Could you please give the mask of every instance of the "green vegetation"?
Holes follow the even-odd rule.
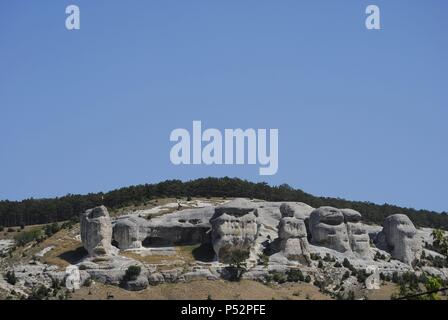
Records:
[[[419,277],[414,274],[416,273],[408,272],[397,278],[400,290],[399,291],[399,297],[404,298],[410,300],[439,300],[440,296],[438,290],[442,288],[444,284],[440,278],[436,276],[427,276],[423,275]],[[398,297],[394,295],[390,298],[395,299]]]
[[[4,277],[7,282],[12,285],[15,285],[17,283],[17,279],[14,271],[8,271],[5,275]]]
[[[36,288],[33,288],[31,293],[28,297],[28,300],[44,300],[48,299],[49,295],[51,290],[46,287],[43,285],[40,286]]]
[[[155,198],[170,197],[182,198],[195,197],[243,197],[273,201],[297,201],[304,202],[314,207],[330,206],[355,209],[362,213],[365,221],[381,225],[386,216],[399,213],[407,215],[416,226],[438,228],[448,230],[448,216],[445,212],[440,214],[436,212],[425,210],[417,210],[410,208],[404,208],[387,204],[380,205],[369,202],[351,201],[338,198],[317,197],[298,189],[294,189],[286,184],[278,186],[270,186],[266,183],[254,183],[236,178],[224,178],[206,178],[183,182],[179,180],[169,180],[155,184],[148,184],[128,187],[115,190],[105,193],[92,193],[85,195],[68,195],[63,197],[50,199],[29,199],[21,201],[0,201],[0,224],[6,227],[13,226],[51,223],[76,218],[79,214],[87,209],[103,204],[111,209],[116,209],[131,205],[142,204]]]
[[[272,271],[270,272],[271,280],[279,284],[281,284],[287,282],[288,280],[287,276],[281,272],[277,271]]]
[[[301,270],[299,269],[289,269],[286,274],[287,276],[287,281],[290,282],[304,282],[305,280],[305,278]]]
[[[27,231],[25,231],[21,232],[14,236],[14,240],[15,240],[17,245],[19,246],[23,246],[33,241],[42,241],[44,237],[44,233],[43,235],[42,229],[38,228]]]
[[[436,229],[432,231],[432,236],[434,240],[432,249],[445,256],[448,258],[448,236],[444,234],[443,230],[437,229]]]
[[[131,281],[137,279],[141,272],[141,268],[140,266],[132,265],[134,266],[129,266],[125,273],[125,280],[127,281]]]
[[[229,273],[229,280],[232,281],[239,281],[246,270],[246,264],[245,262],[248,257],[249,253],[248,252],[243,250],[236,249],[229,252],[227,258],[229,265],[226,269]]]

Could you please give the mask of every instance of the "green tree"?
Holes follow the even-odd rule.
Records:
[[[440,290],[442,287],[442,283],[440,278],[438,277],[429,277],[425,283],[425,287],[428,292]],[[438,292],[433,292],[426,295],[422,296],[422,300],[440,300],[440,296]]]
[[[139,266],[133,265],[128,267],[125,273],[125,280],[127,281],[131,281],[137,279],[141,272],[141,267]]]
[[[228,278],[232,281],[239,281],[246,270],[246,258],[247,260],[249,254],[247,251],[239,249],[233,249],[226,255],[226,259],[228,262],[229,266],[226,268],[229,273],[230,278]]]

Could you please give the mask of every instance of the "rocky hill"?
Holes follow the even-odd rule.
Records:
[[[70,227],[70,236],[59,241],[31,243],[19,250],[25,259],[8,258],[6,252],[19,249],[12,247],[11,239],[2,241],[3,260],[1,266],[4,277],[0,279],[0,290],[11,297],[24,297],[36,295],[36,287],[49,292],[56,286],[75,292],[94,283],[115,287],[128,291],[143,291],[162,284],[188,283],[192,281],[254,281],[264,284],[301,283],[315,287],[331,298],[349,298],[367,296],[366,292],[380,290],[390,283],[410,276],[423,282],[429,277],[436,277],[444,282],[448,280],[447,257],[435,252],[430,228],[416,228],[408,216],[394,213],[385,219],[382,225],[364,224],[363,213],[350,209],[325,206],[316,208],[302,202],[273,202],[238,198],[230,200],[183,200],[145,209],[132,209],[116,212],[112,218],[106,206],[100,206],[87,210],[80,215],[80,224]],[[75,243],[74,248],[66,253],[57,248],[64,243]],[[29,260],[26,251],[35,252]],[[56,263],[62,259],[66,260],[65,264]],[[60,260],[50,260],[49,255]],[[11,274],[17,279],[11,281]]]

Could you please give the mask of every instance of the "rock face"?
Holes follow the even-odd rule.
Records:
[[[312,212],[310,218],[310,229],[312,236],[312,240],[314,244],[332,249],[342,253],[353,253],[358,256],[363,258],[367,258],[371,256],[370,245],[370,239],[367,231],[361,223],[362,217],[360,213],[351,209],[338,209],[331,207],[322,207]]]
[[[341,210],[331,207],[322,207],[313,211],[310,216],[309,224],[312,237],[312,243],[317,245],[326,247],[343,253],[351,251],[347,228],[344,222],[344,215]]]
[[[140,217],[131,215],[121,217],[114,222],[113,229],[113,236],[114,244],[122,250],[142,247],[149,247],[183,245],[190,245],[209,242],[210,238],[208,232],[211,226],[209,222],[214,213],[213,207],[205,207],[203,208],[188,209],[153,218],[150,220]]]
[[[232,252],[239,251],[248,256],[249,256],[251,248],[255,241],[258,235],[259,225],[257,219],[258,214],[253,203],[244,199],[236,199],[215,208],[215,213],[210,221],[212,228],[211,240],[214,250],[220,262],[229,263]]]
[[[366,273],[370,275],[365,279],[365,285],[368,290],[375,290],[380,289],[381,284],[380,273],[377,266],[367,266],[366,269]]]
[[[111,243],[112,237],[112,227],[110,217],[107,208],[102,206],[88,210],[80,215],[80,219],[81,239],[85,249],[87,250],[90,256],[110,255],[114,253]]]
[[[290,260],[294,260],[308,264],[310,260],[310,253],[305,223],[303,219],[297,218],[300,217],[306,218],[304,215],[296,215],[290,216],[291,211],[282,210],[282,218],[278,226],[278,234],[280,241],[280,249],[285,257]]]
[[[357,211],[350,209],[342,209],[341,211],[344,216],[344,222],[346,223],[348,234],[350,247],[353,252],[357,255],[361,257],[371,257],[370,244],[370,239],[369,235],[367,231],[361,223],[362,218],[361,214]]]
[[[420,258],[422,251],[422,244],[417,234],[417,230],[408,216],[401,214],[396,214],[387,217],[384,222],[382,231],[378,236],[379,242],[383,241],[387,247],[386,250],[391,253],[392,258],[402,261],[404,263],[411,265],[415,260]]]
[[[280,207],[280,211],[282,215],[282,217],[295,217],[299,219],[304,220],[310,217],[312,211],[314,211],[314,208],[304,203],[298,202],[288,202],[286,203],[282,203]]]
[[[115,244],[122,250],[133,248],[140,248],[142,245],[142,240],[146,237],[145,232],[141,232],[142,227],[144,229],[147,223],[146,219],[138,217],[128,217],[124,219],[118,219],[115,223],[113,227],[113,239]]]
[[[67,289],[72,290],[76,290],[80,289],[81,285],[81,278],[80,271],[78,267],[73,265],[69,265],[71,266],[66,267],[66,274],[65,285]]]

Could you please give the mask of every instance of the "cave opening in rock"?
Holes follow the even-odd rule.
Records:
[[[158,237],[146,237],[142,242],[142,246],[147,248],[154,247],[160,247],[173,246],[173,243],[170,241],[166,239]]]
[[[119,244],[116,240],[112,240],[111,243],[111,245],[117,248],[119,248]]]

